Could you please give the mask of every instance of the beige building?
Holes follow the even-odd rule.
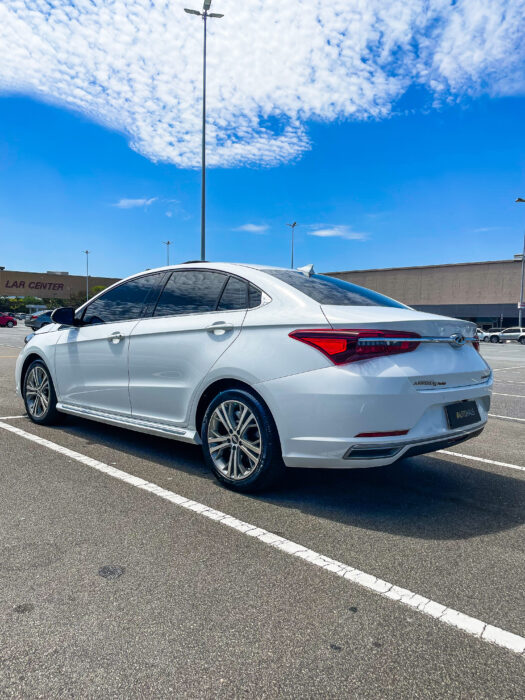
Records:
[[[70,275],[62,272],[53,272],[37,273],[0,269],[0,296],[5,297],[13,296],[20,297],[31,296],[43,298],[62,299],[68,299],[77,294],[85,294],[86,288],[86,277]],[[116,282],[119,278],[89,277],[89,290],[101,285],[106,287]]]
[[[506,260],[413,267],[344,271],[326,273],[328,274],[377,291],[402,302],[419,310],[462,318],[474,321],[483,326],[498,325],[510,326],[517,323],[518,312],[517,305],[520,293],[521,269],[521,256],[517,256],[515,260]]]

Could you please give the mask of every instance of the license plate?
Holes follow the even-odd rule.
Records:
[[[479,422],[481,420],[477,406],[475,401],[463,401],[445,406],[445,411],[449,428],[452,429],[461,427]]]

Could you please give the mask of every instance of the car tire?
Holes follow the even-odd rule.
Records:
[[[202,443],[205,461],[217,479],[230,489],[241,492],[250,492],[263,490],[275,485],[284,474],[285,468],[282,458],[279,436],[271,413],[261,399],[248,391],[241,389],[227,389],[215,396],[206,409],[201,430]]]
[[[6,325],[8,328],[12,328],[14,325],[12,321],[8,321],[6,324]]]
[[[490,337],[490,342],[493,343],[499,343],[500,341],[499,337],[494,335]]]
[[[523,336],[519,338],[519,343],[523,345],[525,345],[525,336]]]
[[[41,360],[35,360],[30,364],[25,373],[23,381],[23,397],[27,413],[30,419],[35,423],[42,425],[52,425],[58,423],[60,419],[60,415],[56,408],[57,402],[56,394],[50,373],[45,363]]]

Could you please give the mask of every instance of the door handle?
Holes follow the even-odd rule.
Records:
[[[116,344],[120,342],[125,336],[123,335],[118,331],[116,331],[108,336],[108,340],[113,343]]]
[[[218,335],[222,335],[233,330],[235,326],[231,323],[223,322],[217,322],[207,327],[206,326],[206,331],[213,334]]]

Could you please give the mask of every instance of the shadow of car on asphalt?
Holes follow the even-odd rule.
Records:
[[[304,513],[345,525],[419,539],[440,540],[461,540],[512,529],[525,522],[525,481],[510,475],[505,475],[442,458],[436,453],[407,459],[387,467],[345,470],[289,469],[284,483],[273,491],[247,495],[230,493],[233,499],[251,499],[287,509],[297,509]],[[76,449],[82,452],[82,444],[93,444],[119,451],[128,456],[165,467],[208,482],[220,491],[224,491],[204,464],[200,447],[67,416],[61,427],[52,429],[66,432],[80,441]],[[207,497],[196,489],[191,494],[181,488],[182,495],[205,502]],[[220,504],[210,503],[212,507],[221,508]],[[170,484],[172,489],[179,492],[175,484]]]

